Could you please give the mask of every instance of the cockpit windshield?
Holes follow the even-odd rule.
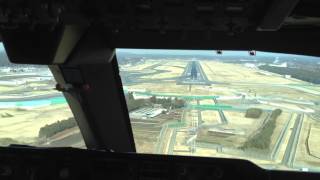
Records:
[[[120,72],[137,150],[141,153],[167,154],[218,157],[236,158],[247,159],[267,169],[278,169],[308,171],[320,171],[320,147],[319,143],[320,131],[320,58],[277,53],[238,51],[197,51],[117,49],[117,56]]]
[[[6,146],[14,144],[47,147],[73,147],[84,148],[86,147],[79,129],[73,115],[63,94],[55,89],[56,82],[48,66],[17,64],[10,63],[2,44],[0,44],[0,146]]]

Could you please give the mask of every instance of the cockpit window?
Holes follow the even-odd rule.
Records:
[[[319,143],[320,133],[320,58],[285,54],[245,51],[196,51],[117,49],[117,57],[122,81],[137,150],[141,153],[167,154],[218,157],[247,159],[265,168],[306,171],[320,171],[320,147]]]
[[[56,82],[47,66],[25,65],[10,63],[1,43],[0,48],[0,146],[6,146],[14,144],[48,147],[60,147],[71,146],[73,147],[86,148],[81,134],[71,111],[62,93],[55,90]]]

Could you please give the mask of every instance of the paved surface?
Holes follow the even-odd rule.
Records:
[[[298,143],[299,139],[304,116],[303,114],[299,114],[296,119],[295,122],[294,126],[292,129],[291,135],[285,151],[284,157],[282,161],[282,164],[284,164],[288,166],[289,167],[293,167],[293,164],[295,156]]]
[[[228,121],[224,114],[222,110],[221,109],[219,110],[218,111],[221,121],[222,124],[228,124]],[[217,99],[215,97],[213,100],[215,105],[219,104],[218,103]]]
[[[287,121],[285,125],[282,129],[278,139],[277,140],[277,141],[274,148],[273,149],[271,153],[271,159],[274,160],[275,160],[278,155],[280,150],[280,146],[284,143],[285,135],[289,130],[289,125],[291,121],[293,115],[291,114]]]
[[[178,78],[177,83],[177,84],[186,85],[210,85],[211,83],[208,79],[201,66],[199,62],[197,61],[190,61],[187,65],[185,69],[180,78]],[[191,70],[194,69],[196,69],[197,76],[196,79],[193,78],[191,74]]]

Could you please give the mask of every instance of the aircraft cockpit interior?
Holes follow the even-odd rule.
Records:
[[[255,180],[302,179],[307,180],[320,179],[320,10],[320,1],[314,0],[113,0],[106,1],[99,0],[0,0],[0,179],[7,180],[104,179],[127,180],[201,180],[228,179]]]

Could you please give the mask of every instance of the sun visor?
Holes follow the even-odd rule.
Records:
[[[69,55],[78,41],[81,37],[83,32],[82,28],[70,26],[66,26],[62,27],[57,27],[53,29],[43,28],[32,29],[24,28],[12,30],[5,30],[1,32],[4,46],[10,61],[13,63],[24,64],[40,64],[44,65],[49,64],[62,64],[66,59]]]

